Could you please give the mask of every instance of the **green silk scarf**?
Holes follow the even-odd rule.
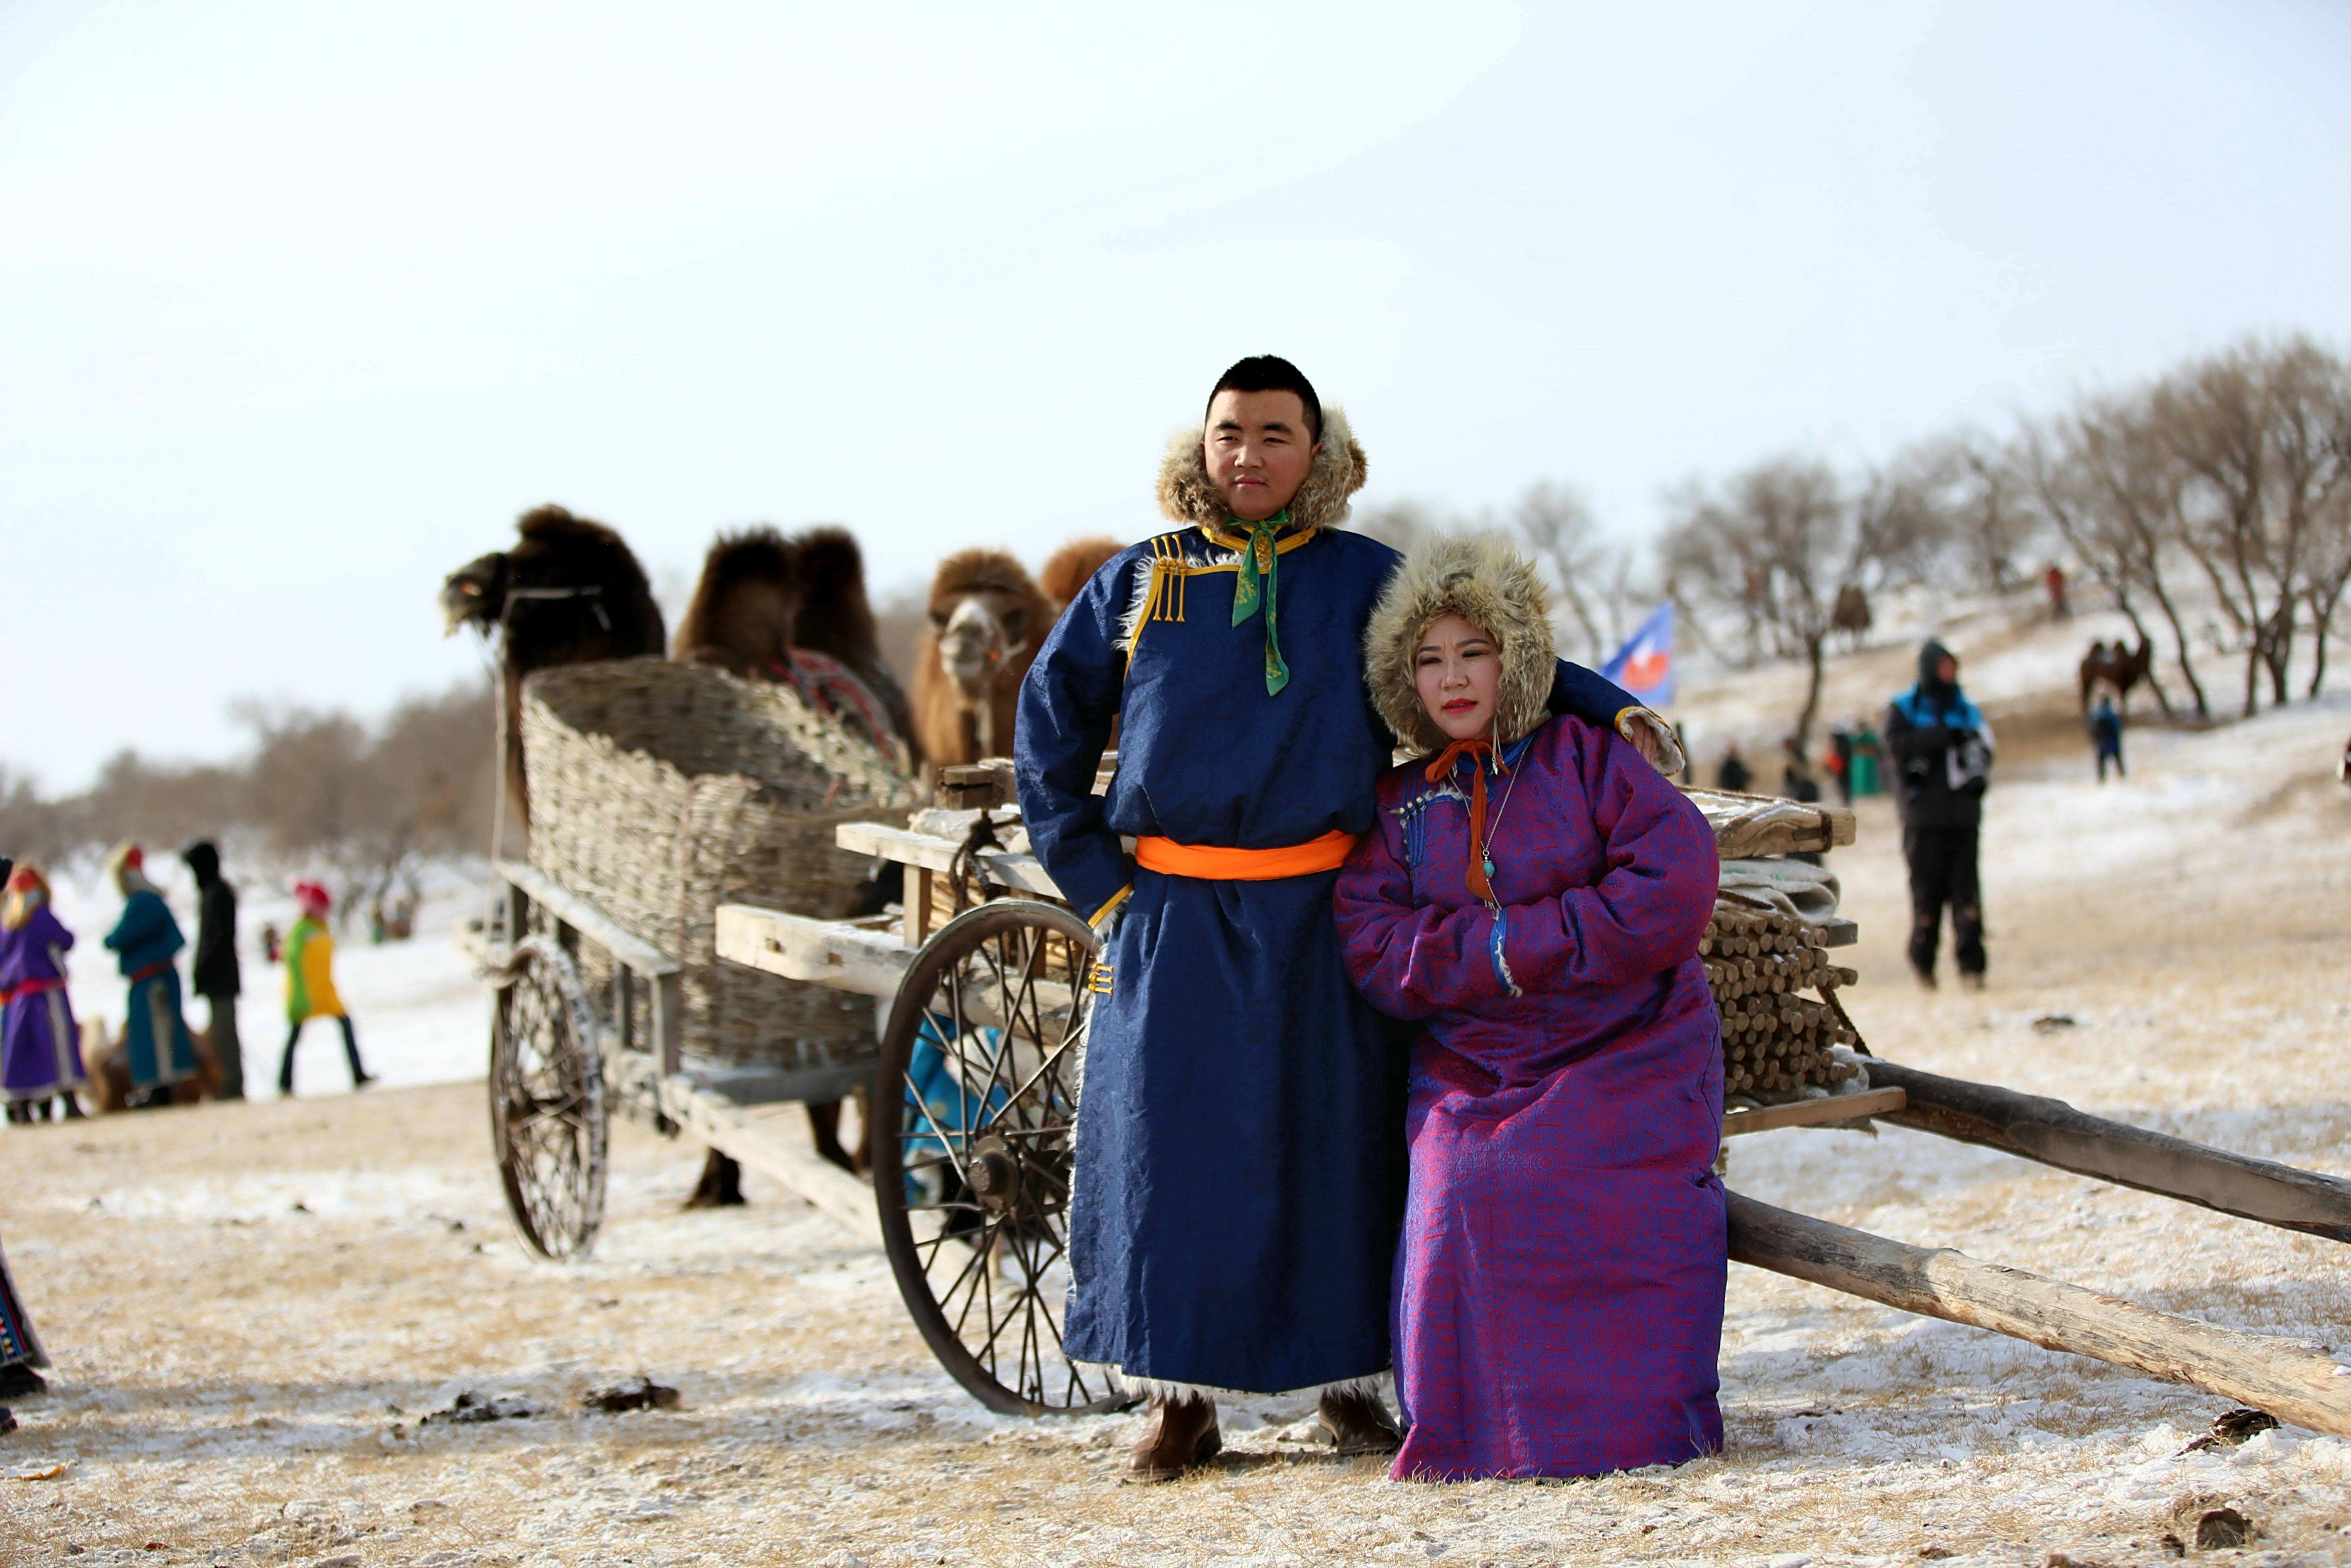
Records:
[[[1231,624],[1238,626],[1263,609],[1265,626],[1265,680],[1268,695],[1278,695],[1286,685],[1290,674],[1279,649],[1276,584],[1279,556],[1276,537],[1288,521],[1287,508],[1271,518],[1255,524],[1231,517],[1228,527],[1248,536],[1242,549],[1235,592]]]

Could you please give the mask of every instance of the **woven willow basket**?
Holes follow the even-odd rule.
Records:
[[[629,931],[681,960],[684,1051],[698,1057],[791,1069],[852,1065],[875,1051],[872,999],[718,961],[715,950],[715,909],[721,902],[749,902],[823,919],[847,916],[870,864],[834,844],[836,824],[913,807],[915,786],[875,749],[780,685],[749,682],[705,666],[638,659],[558,667],[532,674],[524,685],[522,727],[531,816],[530,863]],[[591,985],[611,976],[609,957],[583,950]]]

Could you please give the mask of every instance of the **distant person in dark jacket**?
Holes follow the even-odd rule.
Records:
[[[1718,787],[1725,791],[1745,792],[1752,781],[1751,771],[1740,757],[1735,743],[1728,747],[1718,771]]]
[[[244,1077],[235,1003],[241,989],[241,975],[236,946],[236,894],[220,873],[218,851],[211,841],[197,841],[183,851],[183,858],[195,878],[199,893],[198,930],[192,969],[192,990],[209,1005],[209,1037],[222,1073],[218,1099],[245,1099]]]
[[[1919,652],[1918,684],[1895,699],[1885,715],[1884,741],[1893,770],[1915,916],[1907,955],[1920,984],[1932,989],[1943,909],[1949,907],[1958,974],[1963,985],[1980,989],[1986,969],[1977,853],[1982,802],[1994,751],[1991,727],[1958,685],[1958,660],[1938,643],[1928,641]]]
[[[1804,803],[1817,803],[1822,797],[1821,788],[1797,738],[1790,736],[1783,743],[1783,775],[1782,792],[1787,798]]]
[[[2109,696],[2102,695],[2087,726],[2096,752],[2097,780],[2102,784],[2105,781],[2107,763],[2112,760],[2117,779],[2127,776],[2124,768],[2122,747],[2123,720]]]

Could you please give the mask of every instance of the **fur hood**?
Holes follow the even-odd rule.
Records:
[[[1366,482],[1366,458],[1339,406],[1324,405],[1321,448],[1289,509],[1293,527],[1305,528],[1337,528],[1348,516],[1350,499]],[[1205,425],[1193,423],[1171,435],[1159,474],[1155,494],[1163,514],[1172,522],[1218,527],[1228,523],[1230,514],[1208,478],[1203,450]]]
[[[1457,613],[1497,640],[1501,667],[1496,719],[1505,743],[1530,732],[1545,717],[1556,662],[1546,588],[1531,559],[1494,535],[1466,534],[1426,538],[1411,550],[1384,592],[1365,631],[1365,677],[1379,712],[1407,748],[1425,755],[1442,749],[1447,740],[1424,709],[1416,687],[1414,654],[1426,628],[1447,612]]]

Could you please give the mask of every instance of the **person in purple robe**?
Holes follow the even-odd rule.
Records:
[[[1419,547],[1387,589],[1366,630],[1366,677],[1378,710],[1419,758],[1383,776],[1376,819],[1338,876],[1333,906],[1349,974],[1376,1009],[1421,1026],[1412,1046],[1406,1120],[1408,1201],[1394,1275],[1394,1371],[1409,1432],[1391,1472],[1399,1480],[1583,1476],[1689,1459],[1721,1448],[1717,1364],[1727,1270],[1726,1197],[1715,1172],[1723,1095],[1719,1022],[1697,949],[1719,884],[1715,840],[1702,814],[1618,736],[1544,706],[1553,658],[1544,589],[1531,561],[1497,539],[1440,537]]]
[[[4,1091],[10,1122],[28,1122],[45,1118],[57,1102],[65,1117],[82,1114],[74,1093],[87,1085],[76,1028],[68,997],[65,956],[75,939],[50,908],[49,887],[36,867],[19,863],[8,873],[0,903],[0,1091]]]

